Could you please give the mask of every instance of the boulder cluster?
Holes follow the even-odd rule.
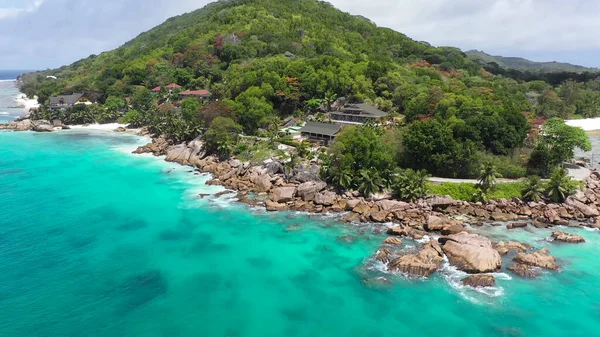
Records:
[[[61,121],[55,120],[51,122],[46,120],[32,120],[26,117],[17,118],[15,121],[5,124],[0,124],[0,130],[24,131],[47,132],[51,132],[57,129],[69,129],[69,126],[63,125]]]
[[[453,200],[449,197],[436,197],[409,203],[390,199],[370,200],[360,196],[357,192],[336,193],[324,182],[319,179],[319,167],[315,165],[299,165],[291,173],[286,171],[281,163],[271,160],[256,164],[233,159],[222,161],[213,156],[207,156],[202,141],[197,139],[185,144],[170,145],[164,138],[156,138],[149,144],[140,147],[133,153],[149,153],[166,156],[166,160],[195,167],[201,171],[212,173],[214,178],[206,184],[222,185],[237,192],[237,199],[241,202],[265,208],[269,211],[283,211],[290,210],[314,213],[329,213],[346,212],[340,220],[348,222],[364,222],[387,223],[389,236],[375,255],[376,260],[386,265],[389,270],[416,277],[427,277],[438,270],[446,259],[453,267],[472,275],[462,280],[463,284],[474,287],[494,286],[495,280],[491,273],[501,271],[505,258],[512,257],[505,269],[520,276],[530,278],[540,276],[543,269],[553,271],[559,270],[559,265],[547,249],[537,250],[526,244],[513,241],[493,243],[490,239],[478,234],[470,233],[460,219],[474,225],[480,225],[484,223],[507,223],[508,230],[521,230],[529,226],[544,228],[560,225],[569,226],[586,226],[600,228],[598,206],[600,202],[600,183],[598,175],[593,175],[586,182],[586,189],[571,197],[562,205],[542,202],[524,202],[518,199],[490,201],[486,203],[473,203]],[[429,241],[416,250],[402,250],[402,236],[418,240],[429,234],[435,234],[439,239]],[[551,237],[556,241],[577,243],[585,241],[580,236],[557,231]]]

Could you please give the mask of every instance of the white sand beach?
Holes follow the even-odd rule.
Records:
[[[566,124],[572,126],[581,127],[583,130],[588,131],[593,131],[600,130],[600,118],[590,118],[590,119],[568,120],[566,120]]]

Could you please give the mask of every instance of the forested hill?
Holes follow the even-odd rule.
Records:
[[[481,66],[467,58],[458,48],[434,48],[424,43],[416,42],[402,34],[385,28],[380,28],[367,19],[341,12],[328,3],[312,0],[232,0],[213,3],[199,10],[170,19],[113,51],[91,56],[67,66],[39,74],[58,76],[59,82],[54,86],[23,86],[27,93],[35,92],[44,100],[51,94],[62,91],[85,91],[101,101],[111,94],[131,94],[131,85],[143,85],[149,88],[174,81],[187,87],[210,87],[216,95],[234,98],[247,89],[246,79],[231,78],[250,68],[269,70],[269,76],[275,72],[279,78],[261,79],[276,89],[281,89],[282,68],[290,67],[286,74],[303,80],[304,97],[320,96],[328,91],[345,96],[351,87],[366,87],[366,81],[373,82],[400,65],[421,61],[437,64],[446,69],[460,69],[476,74]],[[375,99],[377,95],[373,90],[351,90],[361,98]]]
[[[44,105],[51,95],[79,93],[100,104],[78,105],[64,111],[50,110],[43,105],[34,118],[58,119],[68,124],[103,123],[119,120],[134,126],[149,126],[152,133],[163,135],[173,142],[187,141],[204,134],[208,149],[222,157],[262,151],[254,145],[234,141],[239,133],[271,140],[277,135],[280,121],[292,115],[298,120],[327,120],[322,112],[343,96],[349,102],[370,103],[389,114],[378,130],[345,128],[333,147],[342,150],[328,171],[340,181],[348,181],[348,171],[355,175],[363,166],[389,174],[395,165],[425,170],[434,175],[454,177],[475,177],[482,163],[498,166],[503,177],[520,177],[525,174],[523,160],[531,152],[526,147],[538,143],[530,127],[553,117],[567,118],[575,114],[590,117],[600,115],[600,80],[594,75],[568,73],[557,76],[523,73],[481,65],[456,48],[431,46],[389,29],[378,27],[368,19],[342,12],[327,3],[314,0],[234,0],[216,2],[194,12],[172,18],[115,50],[90,57],[59,69],[25,75],[20,89],[31,97],[36,94]],[[171,82],[183,86],[182,90],[210,90],[210,101],[181,97],[178,90],[165,90]],[[562,155],[551,160],[528,162],[536,170],[547,176],[547,165],[559,163],[568,155]],[[370,151],[382,144],[387,145],[383,151]],[[538,151],[540,158],[551,158],[550,154]],[[360,176],[369,177],[379,174],[362,172]],[[150,91],[157,86],[162,87],[156,94]]]
[[[600,71],[598,68],[590,68],[578,65],[574,65],[569,63],[557,62],[537,62],[519,57],[507,57],[490,55],[482,51],[471,50],[464,53],[473,60],[488,63],[494,62],[503,68],[514,69],[524,71],[562,72],[593,72]]]

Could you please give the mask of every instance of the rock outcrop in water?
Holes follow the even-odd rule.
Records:
[[[487,274],[478,274],[474,275],[471,275],[461,280],[461,283],[466,286],[469,286],[475,288],[487,287],[491,287],[495,286],[496,282],[495,278],[493,275]]]
[[[540,250],[529,254],[523,252],[518,254],[513,260],[514,262],[534,267],[538,267],[550,270],[558,270],[559,266],[556,261],[555,257],[551,256],[547,247]]]
[[[404,255],[394,259],[388,263],[388,269],[394,271],[398,271],[414,277],[427,277],[429,276],[439,269],[443,261],[443,254],[441,249],[436,241],[430,241],[424,245],[418,253]]]
[[[556,241],[558,241],[568,243],[581,243],[585,242],[585,239],[580,235],[574,234],[570,234],[559,230],[554,232],[553,232],[551,237]]]
[[[465,232],[461,232],[440,238],[439,241],[442,245],[442,249],[448,258],[451,265],[459,269],[468,273],[487,273],[496,271],[501,268],[502,260],[500,255],[493,247],[491,242],[488,238],[475,234],[469,234]]]
[[[510,241],[506,242],[500,241],[494,245],[494,249],[502,256],[506,255],[507,254],[512,251],[517,253],[522,252],[526,252],[527,250],[533,248],[529,245],[514,241]]]

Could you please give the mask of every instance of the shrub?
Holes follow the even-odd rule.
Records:
[[[429,189],[431,193],[440,196],[448,195],[457,200],[472,201],[474,196],[479,195],[477,184],[465,183],[443,183],[440,185],[429,185]],[[486,194],[487,198],[491,200],[500,199],[511,199],[515,197],[521,197],[521,192],[523,188],[524,184],[520,182],[513,183],[498,183],[493,190]]]
[[[506,156],[497,156],[486,153],[480,153],[479,156],[478,161],[480,165],[475,167],[481,166],[481,164],[488,163],[495,167],[497,171],[503,178],[512,179],[516,179],[525,177],[527,173],[527,169],[518,161]],[[474,172],[473,176],[477,176],[478,172]]]

